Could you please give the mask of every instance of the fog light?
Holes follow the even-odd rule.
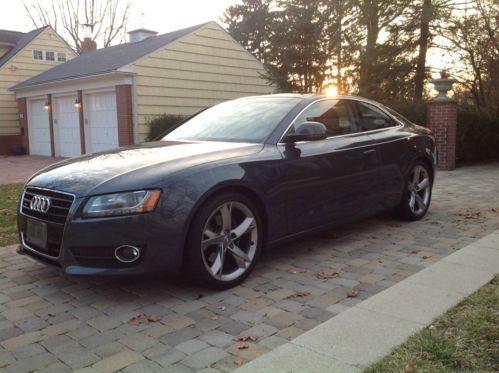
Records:
[[[124,245],[116,248],[115,253],[115,257],[121,262],[126,263],[130,263],[134,262],[140,258],[141,252],[139,248],[132,246],[128,245]]]

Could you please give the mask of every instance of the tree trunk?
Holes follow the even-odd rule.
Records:
[[[418,43],[419,49],[415,78],[415,84],[414,101],[421,101],[423,95],[424,83],[426,68],[426,58],[430,36],[429,31],[430,23],[433,15],[432,2],[431,0],[424,0],[422,8],[421,17],[420,34]]]
[[[343,29],[342,31],[343,9],[343,2],[340,0],[336,0],[337,12],[337,16],[336,25],[337,33],[336,38],[337,70],[337,91],[339,94],[343,93],[342,77],[341,73],[342,63],[342,45],[341,47],[342,39],[342,35]]]
[[[379,33],[379,14],[377,4],[373,1],[372,6],[369,10],[370,14],[366,17],[367,35],[366,47],[361,56],[360,78],[359,83],[359,92],[361,96],[369,97],[371,92],[372,80],[372,66],[375,62],[376,58],[376,46]]]

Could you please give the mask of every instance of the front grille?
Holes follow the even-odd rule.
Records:
[[[65,224],[69,211],[74,200],[73,196],[68,194],[55,191],[28,187],[25,191],[22,202],[22,210],[23,214],[30,216],[49,222],[60,224]],[[35,195],[45,196],[50,198],[51,202],[50,208],[46,213],[37,211],[30,208],[31,201]]]

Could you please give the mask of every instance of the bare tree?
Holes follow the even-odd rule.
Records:
[[[27,15],[35,27],[40,27],[49,25],[68,39],[70,45],[79,53],[81,52],[81,44],[83,40],[83,25],[88,25],[92,31],[92,38],[106,47],[124,40],[131,4],[131,0],[54,0],[50,2],[39,0],[25,0],[23,4],[26,11]]]

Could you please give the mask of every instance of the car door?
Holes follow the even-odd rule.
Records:
[[[324,99],[312,103],[294,120],[287,133],[293,132],[295,127],[306,121],[315,121],[323,123],[326,127],[328,136],[325,140],[302,142],[291,144],[277,144],[283,156],[282,174],[288,201],[288,230],[291,235],[303,231],[327,225],[341,224],[369,214],[372,210],[372,201],[373,191],[370,187],[376,183],[378,161],[374,139],[363,133],[353,111],[352,101],[343,99]]]
[[[356,109],[355,112],[364,131],[368,132],[370,137],[376,141],[376,146],[379,163],[378,172],[378,183],[374,189],[378,191],[376,198],[379,204],[378,209],[383,210],[396,205],[399,203],[404,185],[404,176],[402,171],[410,160],[408,153],[411,147],[408,141],[410,134],[403,130],[402,123],[397,121],[389,115],[380,107],[368,102],[356,101],[355,104]]]

